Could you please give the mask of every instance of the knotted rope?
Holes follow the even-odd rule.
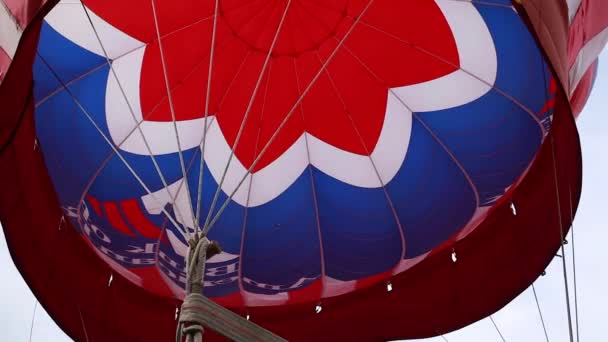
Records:
[[[221,252],[219,244],[215,241],[211,241],[205,236],[196,234],[189,241],[189,253],[187,262],[186,295],[180,311],[179,321],[176,334],[176,342],[181,342],[184,335],[186,336],[186,342],[202,342],[202,337],[204,330],[203,325],[205,318],[200,309],[203,305],[203,297],[202,292],[206,261]]]

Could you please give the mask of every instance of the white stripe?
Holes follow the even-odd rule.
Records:
[[[589,68],[595,61],[605,46],[608,42],[608,27],[587,42],[587,43],[581,50],[578,55],[575,62],[571,68],[569,73],[570,83],[570,96],[574,92],[580,81]]]
[[[497,57],[492,37],[487,26],[478,11],[471,3],[448,0],[436,0],[438,5],[442,11],[450,26],[455,39],[459,55],[460,65],[463,70],[458,70],[448,75],[438,79],[410,86],[395,88],[395,92],[407,105],[413,112],[424,112],[435,111],[459,106],[475,100],[487,93],[495,82],[497,74]],[[476,76],[476,78],[463,71],[467,71]]]
[[[3,1],[0,1],[0,48],[1,46],[12,60],[15,54],[21,37],[23,32],[17,23],[16,20],[6,6]]]
[[[57,4],[49,14],[45,18],[46,22],[58,32],[69,38],[74,43],[100,56],[104,56],[103,50],[89,22],[85,12],[80,2],[69,2],[64,0]],[[113,59],[135,49],[144,45],[144,43],[122,32],[107,22],[96,15],[90,8],[88,11],[96,31],[98,32],[103,45],[106,49],[109,58]]]
[[[574,18],[582,2],[582,0],[566,0],[568,8],[569,20],[571,23]]]

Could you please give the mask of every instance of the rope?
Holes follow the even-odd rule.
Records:
[[[535,300],[539,314],[540,318],[544,333],[545,334],[546,342],[549,342],[549,339],[548,334],[544,320],[539,302],[536,290],[534,284],[532,284],[532,288]]]
[[[576,341],[580,342],[579,327],[579,320],[577,292],[578,292],[576,271],[575,252],[575,236],[574,232],[575,228],[574,223],[574,218],[572,202],[571,190],[569,186],[569,201],[570,207],[571,229],[571,234],[572,256],[573,275],[574,287],[574,298],[575,312],[576,334]]]
[[[161,210],[167,218],[175,227],[185,239],[187,232],[183,231],[181,226],[176,221],[162,206],[160,201],[158,199],[131,165],[110,139],[99,126],[77,97],[59,76],[51,65],[47,62],[45,58],[39,54],[36,54],[47,67],[52,74],[65,90],[67,94],[71,97],[75,104],[97,131],[107,144],[119,158],[124,165],[138,182],[140,185],[161,208]]]
[[[564,286],[566,299],[566,303],[568,323],[570,342],[574,342],[574,337],[572,323],[572,318],[570,304],[569,288],[568,283],[565,251],[564,244],[564,234],[562,220],[562,214],[560,197],[559,192],[556,162],[555,151],[555,141],[552,133],[550,136],[551,140],[552,159],[553,165],[553,170],[556,198],[557,207],[560,232],[560,241],[562,256],[562,264],[564,280]]]
[[[202,293],[206,262],[210,258],[222,252],[219,245],[216,241],[211,241],[205,236],[198,234],[194,234],[192,239],[188,241],[190,247],[187,261],[188,269],[186,281],[186,296],[181,307],[178,325],[176,335],[176,342],[181,342],[185,333],[187,342],[201,342],[204,331],[203,325],[208,315],[199,309],[205,305]]]
[[[148,152],[155,169],[159,176],[164,187],[167,191],[171,199],[171,203],[175,210],[181,217],[185,217],[181,212],[179,207],[175,203],[178,193],[176,192],[175,196],[169,191],[169,187],[165,177],[152,151],[148,141],[146,138],[135,114],[132,106],[127,96],[123,86],[114,68],[110,58],[98,32],[93,22],[88,9],[81,0],[80,2],[98,42],[106,60],[106,62],[109,67],[112,74],[116,81],[123,98],[126,103],[134,123],[136,124],[135,129],[138,131],[142,138],[145,146]],[[188,230],[184,222],[184,231],[187,232]]]
[[[202,341],[202,336],[204,332],[203,323],[205,320],[205,316],[197,309],[203,305],[203,296],[200,294],[188,294],[182,305],[181,310],[176,338],[176,342],[181,342],[185,336],[187,342],[194,341]]]
[[[494,320],[492,316],[490,315],[489,317],[496,330],[503,342],[507,342],[506,341],[504,337]]]
[[[272,42],[257,80],[246,109],[238,131],[236,137],[221,178],[215,193],[203,227],[203,234],[208,233],[208,226],[216,205],[232,161],[241,138],[249,115],[253,107],[259,88],[262,83],[267,68],[270,62],[275,46],[277,42],[291,4],[291,0],[288,0],[279,23]]]
[[[201,156],[199,168],[198,188],[197,199],[197,205],[195,215],[196,226],[195,227],[195,233],[198,233],[200,221],[200,211],[202,196],[205,159],[206,136],[208,128],[207,124],[207,120],[209,112],[209,108],[211,92],[212,79],[215,45],[217,26],[217,21],[219,13],[219,0],[215,0],[214,20],[213,25],[211,41],[210,56],[208,71],[207,86],[206,97],[205,102],[204,125],[203,135],[201,149]]]
[[[30,342],[32,341],[34,322],[35,322],[36,312],[38,304],[38,302],[36,299],[35,301],[34,307],[31,320],[31,322],[29,336],[29,340]]]
[[[176,115],[172,97],[167,68],[161,37],[156,9],[156,5],[154,0],[151,0],[154,21],[158,42],[161,61],[168,101],[172,118],[174,131],[176,137],[176,141],[178,149],[179,160],[181,168],[184,183],[189,204],[190,213],[192,217],[193,229],[198,225],[195,221],[195,216],[190,194],[189,186],[182,148],[181,145],[179,133],[177,126]]]
[[[252,175],[254,169],[274,141],[277,137],[279,133],[287,123],[310,90],[321,76],[351,33],[371,6],[374,0],[369,0],[368,2],[354,22],[346,32],[341,40],[312,79],[287,113],[275,131],[268,140],[257,156],[251,164],[244,176],[240,179],[235,188],[230,194],[228,198],[224,201],[211,221],[203,227],[203,233],[207,233],[217,221],[232,200],[234,196],[251,173]]]

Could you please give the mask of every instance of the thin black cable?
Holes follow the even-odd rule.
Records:
[[[547,342],[549,342],[548,332],[547,331],[543,316],[539,302],[536,290],[534,284],[532,284],[532,288],[536,304],[540,318],[543,329],[545,336]]]
[[[102,130],[75,95],[59,76],[50,64],[41,55],[37,54],[40,59],[47,67],[54,77],[61,85],[65,91],[72,99],[74,103],[92,124],[104,140],[119,158],[124,165],[147,193],[151,195],[154,200],[158,203],[160,203],[158,199],[154,195],[150,189],[143,181],[139,175],[124,157],[106,134]],[[187,238],[185,233],[181,230],[181,226],[176,221],[167,211],[167,210],[161,207],[161,211],[180,233],[182,233],[184,238]]]
[[[30,327],[29,337],[29,341],[31,342],[32,340],[34,323],[35,319],[38,302],[39,301],[35,300],[34,308],[33,310]]]
[[[81,0],[80,3],[102,51],[106,61],[106,63],[115,79],[133,120],[136,125],[135,128],[141,136],[150,158],[159,177],[164,187],[169,194],[172,205],[177,214],[181,216],[185,222],[185,217],[181,212],[179,208],[180,207],[175,204],[179,191],[176,192],[175,196],[168,190],[169,186],[163,173],[152,151],[148,141],[138,121],[139,121],[134,112],[134,110],[127,96],[123,86],[117,74],[112,62],[104,45],[101,40],[101,36],[96,28],[90,15],[89,10]],[[189,233],[186,223],[182,221],[184,232]],[[142,122],[144,119],[142,116]],[[125,140],[129,137],[128,135]]]
[[[566,303],[568,323],[570,342],[574,342],[574,337],[572,325],[572,318],[570,304],[569,288],[568,283],[565,251],[564,244],[564,232],[563,230],[561,204],[559,192],[556,161],[555,152],[555,141],[552,132],[550,138],[552,155],[553,169],[556,197],[557,206],[558,214],[558,220],[560,231],[560,235],[561,239],[560,241],[562,256],[562,264],[564,280],[564,286],[566,299]]]
[[[506,342],[506,340],[501,332],[499,328],[495,322],[491,314],[489,317],[496,330],[503,342]]]
[[[574,293],[575,316],[576,330],[576,341],[580,342],[579,327],[579,320],[577,292],[578,292],[576,271],[575,252],[575,236],[574,232],[575,228],[574,223],[574,216],[572,203],[571,190],[569,186],[570,215],[571,221],[571,235],[572,263],[573,271]]]

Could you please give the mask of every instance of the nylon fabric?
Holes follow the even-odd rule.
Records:
[[[346,203],[357,212],[361,211],[356,202],[348,203],[344,199],[357,195],[358,189],[341,198],[332,198],[332,190],[346,185],[327,170],[310,167],[312,176],[304,173],[289,190],[303,200],[295,207],[302,210],[299,222],[281,221],[276,225],[245,226],[269,215],[298,215],[280,206],[260,208],[233,205],[227,209],[229,221],[224,214],[218,223],[222,233],[212,238],[226,241],[226,251],[245,251],[238,263],[245,268],[235,271],[228,259],[216,257],[223,262],[207,269],[206,280],[221,281],[221,276],[247,273],[254,282],[246,283],[249,290],[242,293],[238,287],[216,292],[214,298],[220,303],[228,304],[243,316],[247,313],[263,326],[291,340],[331,339],[370,340],[426,337],[460,328],[498,309],[527,287],[546,266],[561,243],[559,228],[555,213],[561,206],[565,228],[571,215],[564,211],[571,199],[575,208],[580,195],[581,169],[579,141],[564,90],[568,81],[564,40],[562,21],[562,4],[541,0],[530,0],[523,4],[529,16],[530,27],[540,28],[535,31],[552,70],[557,76],[557,85],[549,98],[543,97],[540,105],[522,97],[511,97],[511,103],[522,118],[526,117],[526,109],[536,108],[546,122],[551,116],[544,109],[547,100],[554,101],[550,131],[548,126],[531,121],[539,131],[545,130],[555,138],[555,158],[551,157],[548,145],[540,143],[526,173],[520,174],[502,197],[498,198],[479,220],[477,228],[431,241],[422,236],[418,245],[423,252],[426,244],[440,246],[433,249],[413,267],[404,272],[378,272],[377,264],[370,263],[369,278],[360,279],[353,286],[356,290],[340,296],[323,297],[323,312],[315,315],[313,298],[318,299],[331,285],[327,278],[313,281],[298,291],[288,291],[288,299],[283,306],[259,306],[262,301],[277,290],[262,280],[285,276],[288,282],[298,278],[288,274],[270,276],[251,266],[262,260],[273,260],[275,268],[282,269],[287,265],[303,266],[316,263],[294,263],[294,260],[307,260],[317,255],[332,243],[336,246],[326,250],[340,252],[333,260],[331,272],[343,281],[358,277],[348,267],[348,251],[335,249],[350,242],[358,251],[357,239],[365,235],[365,223],[361,219],[361,227],[353,225],[353,232],[362,234],[349,236],[341,243],[332,237],[332,231],[341,227],[339,221],[333,222],[324,211],[334,203]],[[44,149],[51,136],[40,137],[42,153],[31,148],[42,120],[52,118],[47,115],[40,115],[41,105],[34,111],[35,103],[29,102],[26,113],[9,145],[0,156],[0,216],[13,257],[18,267],[42,304],[68,333],[77,340],[112,340],[168,340],[175,332],[174,312],[179,300],[174,299],[176,289],[166,280],[172,269],[171,258],[187,256],[187,249],[169,256],[168,251],[175,251],[170,245],[175,242],[169,234],[156,236],[157,249],[147,243],[132,249],[140,252],[155,251],[160,259],[160,267],[143,267],[116,274],[111,287],[107,287],[107,275],[116,271],[102,259],[122,256],[114,252],[100,256],[95,245],[83,235],[76,221],[66,220],[65,227],[58,231],[57,226],[64,214],[76,214],[71,208],[63,212],[59,199],[71,193],[60,189],[52,181],[57,175],[53,168],[54,161]],[[108,197],[102,186],[96,185],[98,198],[85,196],[88,206],[87,216],[100,220],[106,219],[105,207],[119,208],[113,220],[124,223],[133,234],[144,235],[137,226],[132,226],[129,217],[147,220],[145,234],[151,236],[155,226],[161,232],[168,232],[162,221],[152,215],[126,215],[123,208],[139,208],[144,214],[157,209],[146,198],[124,202]],[[69,86],[80,96],[87,99],[86,106],[91,109],[103,102],[99,98],[81,91],[93,83],[102,88],[107,85],[109,69],[93,69],[101,57],[63,40],[60,32],[49,26],[43,29],[44,40],[66,43],[75,59],[91,64],[81,70],[67,68],[59,70],[60,76],[73,81],[70,75],[91,71],[90,78],[84,77]],[[18,53],[25,53],[25,58],[15,59],[24,63],[8,71],[24,77],[12,78],[10,90],[2,85],[0,99],[8,108],[26,99],[28,77],[35,49],[36,33],[26,32],[23,47]],[[435,143],[439,137],[447,141],[452,133],[441,122],[442,113],[435,109],[435,113],[421,111],[411,124],[417,142]],[[373,199],[384,221],[386,241],[401,241],[398,222],[408,218],[404,216],[397,221],[387,198],[397,198],[388,186],[386,196],[381,186],[368,197]],[[292,252],[281,258],[270,258],[260,244],[243,245],[244,241],[263,241],[277,244]],[[503,89],[512,85],[498,72],[495,86],[485,101],[505,101],[500,95],[512,93]],[[489,5],[480,5],[480,12],[488,18],[510,10],[505,1],[488,1]],[[480,183],[476,179],[470,195],[473,204],[479,198],[490,198],[496,187],[490,178],[485,178],[490,190],[474,192]],[[34,70],[48,82],[41,82],[48,90],[38,87],[34,91],[38,96],[53,88],[52,78],[38,61]],[[9,124],[0,124],[0,136],[13,129],[19,110],[10,110],[5,118]],[[35,246],[48,262],[44,268],[19,246]],[[547,194],[555,190],[551,173],[553,160],[556,164],[559,198],[548,198]],[[160,32],[168,34],[185,23],[168,22],[161,19]],[[402,245],[389,246],[388,253],[398,261],[406,252]],[[293,248],[297,242],[306,241],[304,237],[316,242],[310,250]],[[321,273],[316,269],[303,269],[297,277],[313,278]],[[256,31],[252,29],[239,37],[250,48],[257,48],[246,36]],[[316,227],[320,223],[325,230],[319,230],[323,236],[312,234],[305,227]],[[450,258],[451,247],[456,245],[459,263],[454,264]],[[466,149],[452,142],[445,146],[454,147],[454,157]],[[111,189],[129,194],[129,183]],[[515,218],[509,208],[511,201],[516,201],[518,214]],[[467,188],[469,183],[464,176],[454,183]],[[501,30],[494,28],[492,40],[500,41]],[[388,277],[394,290],[387,294],[384,283]],[[77,119],[80,112],[68,109],[70,119]],[[84,228],[96,233],[97,224],[86,224]],[[120,172],[120,168],[110,162],[108,168],[112,172]],[[176,156],[168,156],[167,163],[178,165]],[[131,324],[156,328],[132,330]],[[367,138],[351,140],[364,147]],[[427,151],[444,151],[439,143]],[[58,99],[52,96],[45,102],[47,107]],[[205,336],[213,339],[218,336],[207,330]],[[351,124],[350,132],[355,134],[358,123]],[[547,78],[544,89],[550,90],[552,86]],[[543,11],[530,10],[542,3]],[[68,122],[57,117],[55,122],[60,124]],[[143,34],[136,37],[144,42],[147,37]],[[299,88],[297,83],[283,89]],[[543,61],[542,56],[534,55],[536,61]],[[294,78],[299,79],[302,74],[293,72]],[[369,63],[360,63],[353,56],[353,61],[362,66]],[[498,51],[511,51],[508,46],[501,50],[499,45]],[[234,63],[244,62],[241,55]],[[227,236],[241,236],[233,241]],[[308,44],[301,44],[302,49],[310,48]],[[373,329],[350,329],[359,326]],[[291,51],[289,45],[280,51]],[[99,160],[93,160],[93,165],[100,165]],[[327,85],[331,88],[331,79],[327,78]],[[107,179],[102,171],[99,179]],[[185,20],[200,19],[184,16]],[[151,292],[142,290],[141,283]],[[412,145],[410,149],[424,151]],[[467,160],[456,156],[455,161]],[[417,204],[424,205],[418,196]],[[192,174],[199,174],[194,166]],[[355,5],[350,13],[358,11]],[[233,66],[237,73],[239,63]],[[175,190],[181,183],[175,182]],[[572,187],[572,196],[567,190]],[[380,260],[374,256],[369,260]],[[134,258],[140,262],[145,258]],[[444,158],[451,160],[448,153]],[[172,177],[179,177],[178,171]]]

